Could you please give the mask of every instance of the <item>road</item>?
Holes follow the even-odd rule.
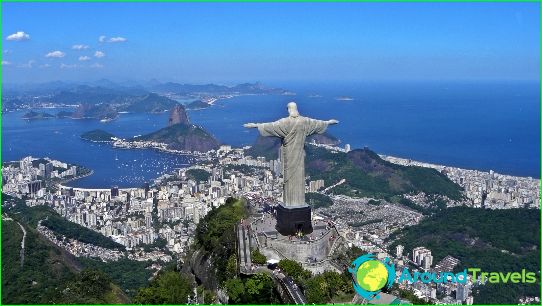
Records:
[[[21,242],[20,259],[20,264],[22,268],[24,263],[24,259],[25,241],[27,233],[24,227],[18,222],[17,222],[23,232],[23,237]]]
[[[305,304],[307,303],[306,299],[304,295],[299,288],[292,279],[281,272],[276,273],[275,275],[287,291],[289,296],[291,297],[295,304],[302,305],[300,304]]]

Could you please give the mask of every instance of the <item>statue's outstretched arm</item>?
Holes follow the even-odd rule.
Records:
[[[256,123],[247,123],[243,125],[245,128],[257,128],[258,126],[258,124]]]
[[[332,120],[327,120],[326,123],[330,125],[337,124],[339,123],[339,121],[334,119],[330,119]]]

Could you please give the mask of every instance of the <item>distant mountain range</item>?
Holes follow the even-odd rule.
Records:
[[[208,103],[201,101],[202,98],[216,98],[240,95],[263,94],[291,94],[287,90],[276,88],[268,88],[258,82],[254,83],[246,83],[233,86],[210,84],[200,85],[173,83],[174,82],[162,83],[155,81],[140,83],[117,83],[104,79],[95,82],[81,84],[62,82],[55,82],[36,84],[19,85],[15,86],[3,85],[2,111],[10,111],[18,109],[32,109],[46,104],[67,105],[79,105],[78,109],[70,116],[63,117],[84,118],[109,119],[115,119],[118,112],[138,112],[157,113],[169,110],[178,102],[171,98],[196,101],[189,104],[189,109],[198,109],[209,107]]]
[[[271,88],[265,87],[261,82],[251,83],[245,83],[233,86],[210,84],[199,85],[187,84],[182,84],[169,82],[167,83],[161,83],[149,87],[149,90],[161,93],[173,93],[182,95],[199,94],[227,95],[250,94],[287,94],[289,91],[279,88]]]

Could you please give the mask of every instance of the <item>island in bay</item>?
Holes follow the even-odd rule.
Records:
[[[218,148],[219,144],[218,140],[203,128],[195,125],[191,124],[184,106],[176,104],[171,110],[168,120],[167,126],[151,133],[139,136],[135,136],[130,139],[121,139],[110,133],[100,129],[86,132],[81,135],[81,139],[97,142],[111,142],[115,147],[122,148],[153,148],[173,152],[191,152],[195,151],[200,152],[206,152]]]

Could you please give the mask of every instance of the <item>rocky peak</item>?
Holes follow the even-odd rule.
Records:
[[[168,122],[168,126],[172,126],[173,125],[182,123],[183,124],[189,124],[189,120],[184,107],[182,105],[178,104],[178,105],[174,106],[170,113]]]

